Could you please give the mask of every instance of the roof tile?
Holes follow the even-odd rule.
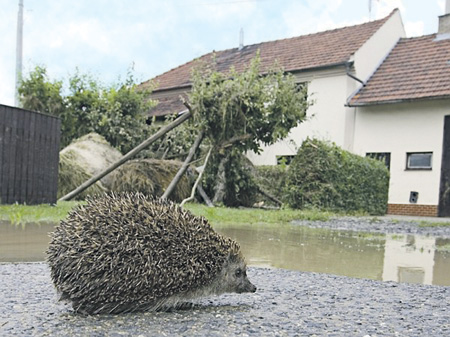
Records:
[[[350,106],[377,104],[396,102],[404,100],[427,99],[450,97],[450,39],[444,40],[436,40],[436,34],[410,38],[404,38],[400,40],[385,60],[365,85],[349,101]]]
[[[209,53],[173,69],[141,84],[144,88],[154,83],[158,86],[153,92],[162,92],[178,88],[189,87],[191,83],[190,79],[192,71],[198,61],[209,62],[214,58],[216,62],[216,71],[227,73],[233,66],[237,72],[243,71],[259,49],[261,62],[261,71],[265,72],[277,62],[285,71],[294,72],[339,64],[349,61],[353,54],[390,18],[398,10],[394,10],[390,15],[382,19],[361,24],[297,37],[245,46],[240,50],[237,48]],[[172,112],[168,109],[173,107],[173,99],[167,107],[161,100],[159,105],[150,112],[151,115],[162,115]]]

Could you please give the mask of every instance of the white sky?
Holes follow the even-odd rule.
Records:
[[[244,45],[296,36],[359,23],[386,16],[395,8],[399,8],[408,37],[436,33],[438,25],[438,16],[444,14],[444,0],[372,0],[372,11],[369,17],[369,0],[75,0],[24,0],[23,70],[25,75],[37,65],[45,66],[52,79],[65,79],[78,68],[82,73],[90,73],[104,83],[110,83],[126,75],[128,69],[133,66],[138,80],[144,81],[211,51],[237,47],[239,43],[239,30],[244,29]],[[0,0],[0,104],[14,105],[17,16],[19,0]]]

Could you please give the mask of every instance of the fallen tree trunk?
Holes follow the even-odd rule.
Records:
[[[123,164],[134,156],[141,151],[160,138],[165,134],[171,130],[184,122],[191,117],[192,113],[189,110],[185,112],[171,123],[161,129],[153,135],[136,147],[123,156],[122,158],[111,165],[103,171],[89,179],[77,188],[60,198],[59,201],[65,201],[71,199],[105,176]]]
[[[192,189],[192,191],[190,197],[183,200],[180,205],[183,206],[185,203],[194,199],[195,192],[200,182],[204,171],[208,162],[212,150],[212,146],[209,150],[205,159],[205,162],[203,166],[203,170],[199,173],[199,175],[196,180]],[[210,206],[207,201],[208,206]],[[211,205],[213,206],[212,202]]]
[[[185,160],[183,164],[169,185],[165,191],[161,198],[164,199],[168,198],[174,189],[176,185],[186,171],[196,151],[200,145],[202,140],[203,140],[204,135],[203,131],[200,131],[195,140],[193,145],[190,150],[188,155]]]

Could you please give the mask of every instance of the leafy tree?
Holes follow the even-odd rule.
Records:
[[[66,146],[73,140],[91,132],[96,132],[102,135],[112,145],[124,153],[130,150],[148,136],[149,129],[146,123],[146,111],[156,103],[147,99],[148,92],[138,91],[132,75],[130,72],[125,82],[106,86],[102,85],[90,75],[81,74],[77,71],[68,80],[67,94],[63,94],[63,81],[51,82],[44,67],[37,67],[22,81],[19,91],[21,99],[21,103],[24,108],[59,116],[62,122],[62,132],[61,147]]]
[[[64,113],[65,108],[64,99],[62,95],[62,89],[63,85],[62,81],[57,81],[51,82],[47,74],[46,68],[42,66],[36,66],[34,70],[29,75],[22,83],[18,90],[21,100],[21,104],[23,108],[53,115],[58,116]]]
[[[232,69],[229,74],[220,73],[209,67],[198,69],[194,72],[192,90],[189,96],[189,104],[193,113],[193,120],[200,130],[204,130],[206,137],[216,150],[207,169],[205,179],[205,186],[210,195],[214,195],[213,202],[220,202],[233,206],[240,204],[251,205],[255,185],[246,166],[243,154],[249,150],[259,153],[264,145],[270,145],[286,137],[291,129],[303,121],[309,104],[307,100],[307,86],[299,87],[296,83],[293,76],[284,73],[282,69],[274,69],[261,76],[259,54],[250,64],[246,70],[240,73]]]

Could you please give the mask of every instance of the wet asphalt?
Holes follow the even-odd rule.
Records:
[[[259,288],[255,294],[233,294],[199,300],[191,309],[168,312],[152,312],[115,315],[85,316],[73,313],[69,304],[58,302],[56,292],[51,282],[49,268],[45,263],[0,264],[0,336],[367,336],[450,336],[450,287],[377,281],[324,274],[277,269],[249,268],[249,278]],[[347,218],[325,222],[297,222],[298,225],[345,230],[357,230],[375,232],[395,232],[450,237],[450,227],[423,228],[414,223],[384,219],[361,219]]]

